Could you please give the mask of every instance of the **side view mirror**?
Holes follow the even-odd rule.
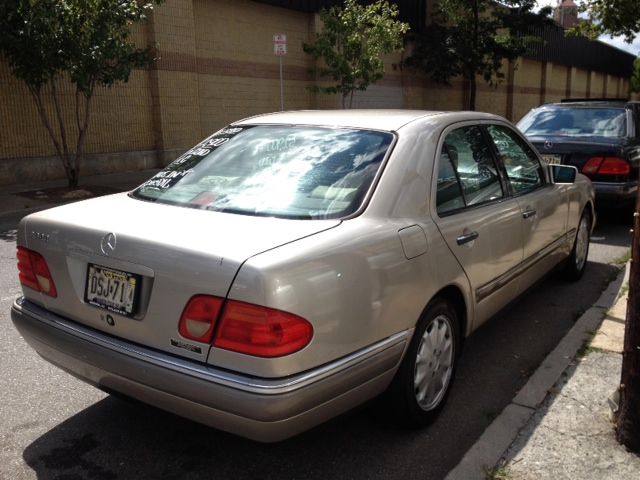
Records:
[[[572,166],[562,165],[548,165],[551,181],[556,184],[572,184],[575,182],[576,176],[578,172],[576,168]]]

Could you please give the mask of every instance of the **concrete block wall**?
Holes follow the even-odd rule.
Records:
[[[521,59],[514,64],[513,79],[513,93],[511,118],[516,121],[519,119],[531,109],[537,106],[544,101],[544,91],[547,87],[546,80],[552,65],[545,63],[538,62],[528,59]]]
[[[151,69],[134,71],[128,83],[97,91],[93,106],[92,122],[86,144],[87,158],[82,168],[84,173],[144,168],[164,165],[206,136],[236,119],[280,109],[279,58],[273,54],[273,34],[287,34],[288,54],[282,58],[285,109],[322,109],[341,108],[340,96],[315,93],[309,88],[316,83],[313,60],[302,51],[302,42],[311,42],[319,26],[318,16],[246,0],[167,0],[151,14],[148,24],[134,27],[132,36],[138,45],[156,45],[159,59]],[[504,63],[505,79],[492,87],[478,78],[477,109],[499,114],[516,121],[533,106],[567,97],[627,96],[630,81],[600,72],[590,72],[562,65],[519,59],[512,64]],[[54,156],[54,150],[25,86],[13,78],[5,61],[0,58],[0,185],[64,177],[64,172]],[[463,80],[453,79],[450,86],[434,84],[427,76],[401,67],[403,52],[385,57],[386,77],[364,92],[355,92],[354,108],[403,108],[437,110],[466,110],[468,95]],[[63,83],[63,114],[68,121],[73,119],[73,91],[69,83]]]
[[[86,145],[86,152],[144,150],[153,148],[150,111],[151,100],[148,75],[143,71],[134,71],[126,85],[116,85],[110,88],[100,87],[96,89],[91,107],[94,114],[91,116]],[[0,131],[0,162],[10,158],[52,155],[56,152],[45,128],[42,124],[34,102],[24,83],[13,77],[5,61],[0,61],[0,117],[2,124]],[[75,116],[75,93],[70,83],[63,80],[57,83],[63,117],[67,126],[71,145],[75,147],[73,140],[77,135]],[[53,128],[57,129],[54,105],[46,96],[45,108],[51,120]]]
[[[302,42],[310,42],[313,32],[313,17],[303,13],[244,0],[237,1],[225,0],[214,2],[203,0],[194,0],[196,49],[200,102],[200,123],[205,135],[237,119],[266,112],[279,111],[281,106],[279,57],[274,55],[273,34],[286,33],[288,53],[281,59],[284,83],[284,108],[292,110],[310,108],[313,101],[314,94],[308,90],[311,79],[312,60],[302,51]]]

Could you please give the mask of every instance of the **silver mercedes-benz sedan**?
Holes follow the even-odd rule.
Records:
[[[107,392],[117,392],[220,429],[263,442],[288,438],[384,392],[393,413],[410,425],[426,425],[441,410],[450,389],[464,338],[556,266],[570,279],[579,279],[585,269],[591,231],[595,221],[593,188],[573,167],[543,164],[535,150],[509,122],[497,116],[473,112],[353,111],[280,112],[241,120],[215,133],[132,192],[92,199],[29,215],[19,225],[17,255],[23,294],[12,306],[12,321],[29,344],[46,360]]]

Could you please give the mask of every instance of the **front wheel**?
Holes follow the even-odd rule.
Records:
[[[411,343],[399,369],[390,387],[389,392],[393,412],[404,425],[417,427],[429,424],[438,414],[445,402],[454,376],[459,343],[459,325],[456,312],[449,302],[443,299],[436,299],[431,303],[417,325]]]
[[[578,227],[572,250],[564,270],[564,276],[569,280],[575,281],[579,280],[582,276],[586,267],[588,253],[589,251],[591,224],[591,214],[585,209],[581,217]]]

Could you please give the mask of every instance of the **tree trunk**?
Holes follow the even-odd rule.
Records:
[[[51,95],[55,109],[56,117],[58,123],[58,127],[62,146],[64,154],[62,161],[65,166],[65,171],[68,182],[68,187],[70,190],[76,188],[78,183],[78,174],[72,162],[72,155],[70,151],[66,125],[62,113],[56,84],[57,80],[54,76],[50,81]]]
[[[70,186],[71,186],[71,179],[73,175],[71,165],[70,154],[68,150],[68,146],[65,140],[61,143],[57,137],[45,107],[41,88],[30,87],[29,90],[35,103],[42,122],[46,129],[55,148],[57,156],[61,161]],[[56,103],[56,109],[59,107]],[[60,120],[61,116],[57,118]]]
[[[469,110],[475,111],[476,107],[477,84],[477,81],[475,73],[470,76],[469,81]]]
[[[473,34],[474,58],[481,46],[479,44],[479,29],[480,21],[478,0],[472,0],[471,5],[474,23],[473,24]],[[476,107],[477,81],[476,74],[477,64],[474,60],[472,63],[473,67],[469,73],[469,110],[475,111]]]
[[[620,403],[618,415],[616,420],[617,440],[633,452],[640,453],[640,320],[638,316],[640,312],[640,194],[637,199],[634,217],[632,247],[628,297],[620,391]]]
[[[69,188],[77,188],[80,174],[80,162],[84,154],[84,148],[86,141],[86,133],[89,125],[91,101],[93,96],[94,84],[92,83],[88,93],[83,94],[76,89],[76,119],[78,131],[78,137],[76,147],[76,152],[72,169],[74,174],[73,179],[69,178]],[[84,98],[84,111],[82,117],[80,113],[80,106],[81,98]]]
[[[348,94],[347,93],[343,93],[341,99],[342,110],[343,109],[347,109],[347,98]]]

